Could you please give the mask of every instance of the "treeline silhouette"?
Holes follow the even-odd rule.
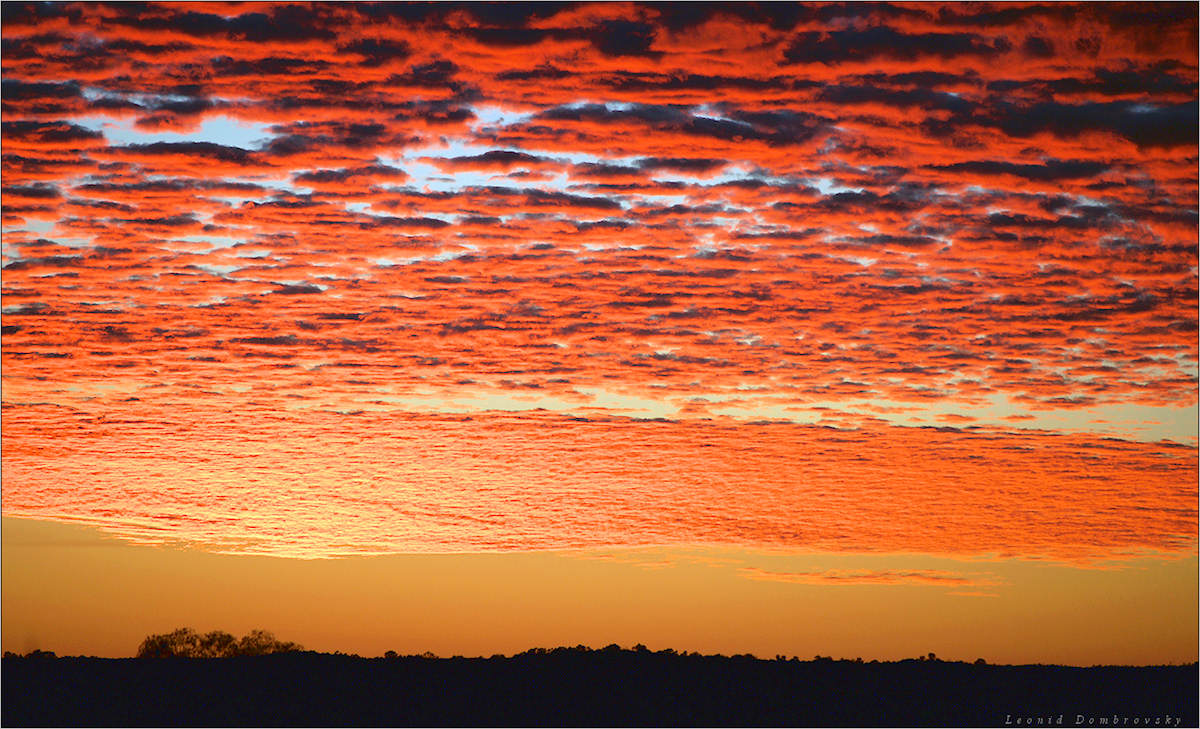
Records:
[[[4,656],[0,720],[5,726],[62,725],[93,726],[201,725],[218,726],[472,725],[757,726],[995,726],[1032,724],[1073,726],[1122,725],[1195,726],[1197,722],[1198,665],[1139,667],[1002,666],[938,660],[935,655],[892,662],[777,657],[769,661],[749,655],[724,656],[615,646],[532,649],[513,656],[439,658],[431,653],[403,656],[391,650],[381,658],[311,652],[257,630],[242,638],[183,629],[145,639],[134,659],[58,658],[47,652]]]
[[[296,643],[279,641],[268,631],[255,629],[239,639],[226,632],[216,631],[200,634],[189,628],[180,628],[170,633],[150,635],[140,645],[136,654],[137,658],[224,658],[242,656],[253,656],[302,651],[303,647]]]

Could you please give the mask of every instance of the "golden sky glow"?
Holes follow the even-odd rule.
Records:
[[[725,654],[741,653],[900,659],[935,652],[943,658],[969,661],[1148,664],[1195,660],[1197,603],[1195,558],[1133,560],[1111,569],[1085,569],[1019,560],[961,560],[909,554],[847,555],[713,548],[381,556],[322,560],[220,555],[185,549],[135,547],[82,526],[4,519],[3,648],[128,656],[146,634],[186,626],[242,632],[268,624],[279,637],[300,640],[308,648],[376,656],[386,652],[477,655],[510,654],[536,646],[621,644]],[[880,574],[935,573],[964,580],[879,579]],[[796,575],[875,575],[867,580],[787,579]],[[759,570],[785,579],[758,579]]]
[[[5,3],[3,23],[3,515],[88,525],[145,546],[100,552],[218,572],[262,554],[312,589],[334,569],[286,560],[339,557],[347,575],[386,563],[402,571],[461,562],[411,556],[456,553],[471,577],[493,558],[540,596],[532,564],[599,570],[585,558],[514,556],[528,551],[659,549],[825,555],[813,562],[697,568],[660,600],[678,606],[693,587],[749,596],[746,617],[799,608],[793,597],[862,595],[1000,591],[1009,597],[938,598],[1013,623],[1046,561],[1062,572],[1061,599],[1101,587],[1132,595],[1155,576],[1194,604],[1197,524],[1197,13],[1194,4],[1077,5],[541,4]],[[5,555],[5,647],[28,585],[16,576],[65,557],[44,545]],[[1174,656],[1175,626],[1112,656]],[[1004,581],[954,566],[982,560],[1020,576]],[[1096,625],[1133,627],[1115,606]],[[675,647],[699,647],[700,624]]]

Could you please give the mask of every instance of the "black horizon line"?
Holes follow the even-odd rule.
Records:
[[[1192,661],[1142,664],[1128,663],[1065,664],[1061,663],[995,663],[980,657],[975,660],[943,659],[934,654],[896,659],[835,658],[818,654],[808,659],[780,654],[772,658],[764,658],[751,653],[705,653],[667,648],[654,651],[641,644],[626,648],[613,643],[597,649],[581,644],[551,648],[535,647],[513,654],[461,655],[441,656],[428,651],[422,653],[402,654],[390,650],[381,655],[367,656],[355,653],[319,651],[301,648],[253,655],[203,656],[134,656],[112,657],[89,655],[59,655],[53,651],[36,649],[25,654],[5,650],[1,659],[11,661],[45,661],[72,660],[150,663],[183,661],[190,662],[256,660],[277,660],[291,658],[347,659],[365,661],[429,661],[452,662],[507,661],[542,658],[574,658],[591,655],[693,660],[717,660],[777,664],[808,664],[821,665],[838,664],[891,666],[905,664],[934,664],[1007,668],[1109,669],[1200,668],[1200,659]]]

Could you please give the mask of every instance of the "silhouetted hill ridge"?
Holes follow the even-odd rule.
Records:
[[[394,655],[378,658],[301,651],[225,658],[68,658],[4,656],[1,719],[6,726],[49,725],[265,725],[662,725],[666,726],[757,725],[887,726],[944,725],[1007,726],[1041,718],[1043,725],[1096,726],[1100,717],[1118,725],[1185,726],[1197,725],[1198,668],[1196,663],[1183,666],[1009,666],[922,659],[894,661],[759,659],[749,655],[704,655],[611,647],[595,650],[579,648],[535,649],[509,657],[474,658]]]

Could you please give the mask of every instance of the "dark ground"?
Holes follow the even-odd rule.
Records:
[[[880,663],[762,660],[746,656],[703,656],[612,649],[595,651],[563,649],[487,659],[401,657],[372,659],[341,655],[302,653],[220,659],[3,658],[0,720],[5,726],[278,725],[524,725],[650,725],[1017,726],[1027,722],[1069,726],[1197,726],[1198,665],[1158,667],[991,666],[929,660]]]

